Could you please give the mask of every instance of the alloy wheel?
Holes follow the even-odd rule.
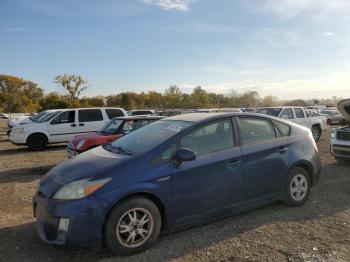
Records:
[[[295,175],[291,182],[290,187],[291,196],[294,200],[299,202],[303,200],[306,197],[308,189],[308,182],[306,177],[302,174],[298,174],[296,175]]]

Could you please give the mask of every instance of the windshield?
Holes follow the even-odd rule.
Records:
[[[106,150],[130,154],[141,154],[146,152],[156,147],[164,141],[180,132],[183,129],[193,124],[193,122],[172,120],[165,120],[163,121],[158,121],[148,125],[120,138],[107,146],[104,147]]]
[[[281,112],[282,108],[261,108],[257,110],[257,113],[268,115],[276,117],[278,117],[279,113]]]
[[[49,113],[43,117],[39,120],[36,122],[41,123],[46,122],[50,120],[56,116],[60,113],[61,113],[61,111],[57,111],[55,112]]]
[[[112,120],[103,126],[99,132],[99,133],[104,134],[114,134],[116,133],[120,126],[123,122],[123,120],[119,119],[114,119],[116,120]]]
[[[40,120],[44,115],[48,114],[48,112],[44,111],[39,113],[35,116],[31,117],[30,116],[30,120],[34,122],[36,122]]]
[[[332,111],[334,110],[325,110],[321,111],[321,113],[326,115],[333,116],[341,114],[338,112],[340,111],[334,111],[336,110]]]

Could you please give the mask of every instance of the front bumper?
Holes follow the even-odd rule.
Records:
[[[67,146],[66,150],[67,154],[67,156],[69,159],[81,153],[80,151],[74,149],[74,147],[70,142]]]
[[[40,237],[44,242],[55,245],[75,247],[92,247],[96,248],[101,246],[102,234],[104,221],[108,210],[108,202],[93,197],[76,200],[60,200],[46,199],[37,194],[33,198],[33,205],[34,215],[37,219],[36,224],[37,231]],[[59,231],[58,229],[60,218],[69,218],[69,225],[67,231]]]
[[[26,144],[28,136],[28,134],[26,133],[15,133],[15,135],[12,131],[10,134],[10,142],[16,145],[22,145]]]
[[[331,154],[335,157],[344,158],[350,158],[350,141],[346,141],[337,139],[332,139],[331,142],[330,150]]]

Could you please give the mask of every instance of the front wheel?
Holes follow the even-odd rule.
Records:
[[[156,205],[151,201],[145,198],[139,197],[133,197],[120,203],[112,210],[105,223],[105,241],[108,248],[112,251],[120,255],[129,255],[139,253],[147,249],[156,242],[161,228],[161,215]]]
[[[47,140],[45,136],[40,134],[34,134],[29,137],[27,141],[27,144],[30,149],[34,151],[41,151],[45,149],[47,145]]]
[[[318,142],[321,136],[322,132],[321,128],[318,126],[313,126],[311,130],[313,137],[316,142]]]
[[[287,181],[284,196],[284,203],[289,206],[299,206],[305,203],[306,200],[310,192],[310,189],[311,185],[309,176],[308,172],[304,169],[299,167],[296,167],[291,170]]]

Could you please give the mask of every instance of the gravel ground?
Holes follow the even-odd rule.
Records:
[[[25,148],[12,145],[5,134],[6,128],[6,121],[0,121],[0,261],[121,261],[257,261],[350,261],[350,164],[344,163],[337,163],[328,151],[329,132],[324,135],[318,145],[321,155],[324,168],[320,182],[312,190],[310,198],[304,206],[295,208],[290,208],[278,203],[247,213],[184,231],[162,237],[155,246],[146,252],[135,256],[123,258],[115,256],[106,250],[94,251],[61,249],[44,244],[37,236],[32,215],[31,197],[34,193],[40,178],[54,165],[65,160],[65,145],[56,145],[43,152],[32,152]]]

